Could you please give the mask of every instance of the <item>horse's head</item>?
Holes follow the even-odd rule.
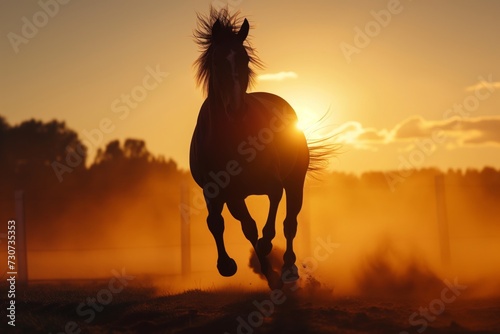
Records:
[[[238,114],[241,110],[243,105],[243,101],[249,82],[249,57],[243,43],[248,35],[249,29],[249,24],[246,18],[238,32],[227,31],[218,19],[212,26],[213,54],[211,61],[211,67],[212,79],[211,86],[213,93],[218,94],[227,114]]]
[[[210,99],[216,102],[218,107],[224,110],[228,116],[238,118],[243,112],[245,94],[255,74],[249,65],[263,66],[256,56],[253,49],[249,44],[247,38],[250,28],[249,23],[245,18],[241,24],[237,14],[229,14],[227,8],[217,11],[212,7],[209,17],[199,16],[198,28],[194,34],[196,42],[201,48],[201,54],[195,63],[198,67],[197,76],[198,83],[203,85]]]

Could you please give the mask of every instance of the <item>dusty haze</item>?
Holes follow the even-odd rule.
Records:
[[[307,179],[304,207],[299,217],[299,229],[295,244],[301,275],[301,286],[314,286],[334,295],[352,295],[408,297],[435,295],[443,288],[445,279],[467,285],[466,295],[471,297],[499,295],[500,262],[499,187],[499,172],[491,169],[481,171],[449,172],[444,175],[444,201],[449,237],[449,259],[443,258],[437,214],[436,170],[416,171],[392,190],[388,185],[385,173],[367,173],[359,177],[344,174],[326,173],[319,180]],[[153,284],[162,292],[173,293],[195,288],[233,287],[247,289],[266,289],[266,283],[249,266],[251,254],[250,246],[241,231],[240,225],[224,210],[226,226],[225,240],[229,254],[237,261],[239,270],[233,278],[221,278],[216,269],[216,247],[205,223],[206,213],[200,191],[185,172],[178,172],[167,176],[161,173],[151,173],[109,185],[101,194],[86,195],[84,188],[70,200],[25,197],[27,228],[29,275],[32,280],[91,279],[109,277],[112,269],[122,269],[144,281],[144,285]],[[192,274],[188,276],[181,276],[181,216],[189,212],[190,221]],[[282,224],[284,217],[284,197],[278,214],[276,239],[272,256],[280,267],[284,243]],[[267,215],[268,202],[265,197],[251,197],[248,201],[251,212],[261,228]],[[189,192],[189,205],[180,206],[181,184],[187,185]]]

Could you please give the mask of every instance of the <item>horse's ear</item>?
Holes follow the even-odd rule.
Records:
[[[247,38],[249,31],[249,23],[247,19],[245,18],[243,23],[238,33],[237,32],[238,39],[242,42]]]
[[[217,39],[219,36],[222,29],[222,27],[221,23],[219,19],[217,19],[213,25],[212,28],[212,37],[214,37],[214,39]]]

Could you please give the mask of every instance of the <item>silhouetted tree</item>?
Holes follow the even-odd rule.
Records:
[[[116,140],[109,142],[104,149],[98,150],[95,162],[90,168],[90,173],[91,183],[96,185],[96,192],[101,192],[97,185],[101,187],[106,187],[126,191],[133,188],[137,184],[141,182],[151,175],[156,174],[159,179],[163,178],[169,174],[176,174],[177,170],[175,162],[170,161],[166,161],[162,158],[155,158],[148,150],[144,141],[136,139],[126,139],[122,145],[120,141]]]
[[[128,139],[125,141],[124,148],[124,153],[127,158],[132,159],[141,159],[148,160],[153,157],[152,156],[150,152],[146,149],[146,145],[144,141],[142,140],[132,139]]]
[[[7,160],[6,145],[7,145],[6,140],[8,133],[10,127],[3,116],[0,116],[0,175],[5,176],[8,171],[7,162],[6,164]]]
[[[0,152],[2,164],[2,174],[12,186],[27,189],[39,186],[48,187],[57,186],[58,180],[53,165],[55,163],[65,167],[70,171],[85,169],[86,149],[78,137],[76,132],[66,127],[65,123],[54,120],[46,123],[32,119],[10,128],[3,117],[0,121]]]
[[[483,189],[488,196],[497,198],[500,197],[500,172],[491,167],[485,167],[481,172],[480,176]]]
[[[95,164],[99,164],[113,161],[114,163],[123,161],[125,155],[120,145],[119,140],[113,140],[107,144],[104,150],[98,148],[97,155],[95,160]]]
[[[141,160],[147,162],[154,160],[152,154],[147,150],[146,145],[144,140],[132,139],[126,139],[122,148],[121,143],[117,140],[109,142],[104,150],[100,149],[98,150],[96,159],[94,164],[99,164],[108,162],[119,163],[123,163],[127,160]]]
[[[7,131],[10,127],[5,119],[5,117],[0,115],[0,133],[3,133]]]

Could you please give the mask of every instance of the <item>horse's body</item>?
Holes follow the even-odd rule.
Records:
[[[191,152],[191,171],[196,182],[202,187],[211,182],[217,184],[216,191],[214,186],[208,187],[209,195],[218,191],[217,197],[225,201],[237,199],[243,199],[250,195],[259,194],[267,194],[278,184],[282,190],[285,182],[290,182],[290,178],[300,171],[304,176],[308,165],[308,149],[305,137],[296,127],[297,118],[292,108],[282,99],[275,95],[267,93],[250,93],[245,96],[245,117],[241,120],[229,120],[224,113],[214,115],[217,111],[213,112],[207,99],[201,108],[193,137]],[[230,180],[227,185],[216,176],[229,174]],[[229,161],[233,162],[229,167],[229,172],[227,167]]]
[[[222,276],[233,276],[237,269],[236,262],[227,255],[223,240],[224,222],[221,212],[225,203],[233,216],[240,221],[245,236],[255,248],[261,265],[261,270],[271,285],[279,285],[282,281],[293,281],[299,277],[295,263],[296,257],[293,250],[293,242],[297,229],[297,216],[301,209],[305,176],[309,166],[309,149],[304,134],[296,128],[297,117],[291,106],[280,97],[267,93],[246,93],[252,72],[248,66],[248,62],[258,62],[247,51],[253,50],[244,44],[249,28],[248,21],[244,21],[239,31],[235,32],[235,17],[227,15],[227,11],[218,12],[212,11],[210,17],[201,21],[203,30],[197,30],[198,43],[204,47],[204,52],[198,61],[198,79],[205,84],[208,95],[201,108],[191,143],[190,156],[190,165],[192,176],[203,191],[208,211],[207,224],[216,242],[218,253],[217,268]],[[271,242],[275,235],[275,223],[278,206],[284,189],[286,193],[286,217],[284,223],[284,232],[287,242],[281,279],[271,268],[266,258],[272,247]],[[253,195],[267,195],[270,201],[270,210],[262,235],[259,240],[257,227],[245,204],[245,197]]]

